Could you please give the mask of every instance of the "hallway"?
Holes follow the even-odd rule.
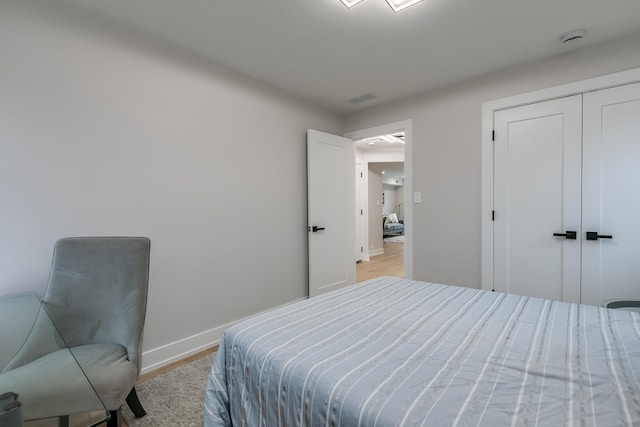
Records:
[[[404,243],[396,243],[384,242],[384,254],[372,257],[367,262],[363,261],[356,264],[356,281],[360,282],[381,276],[404,277]]]

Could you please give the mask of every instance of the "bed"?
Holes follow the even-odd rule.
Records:
[[[387,277],[379,278],[255,316],[226,330],[210,374],[205,395],[205,426],[536,426],[607,426],[640,425],[640,314],[632,312]]]

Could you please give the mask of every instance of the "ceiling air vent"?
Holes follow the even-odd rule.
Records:
[[[567,33],[562,36],[561,39],[562,44],[567,44],[575,42],[580,40],[584,38],[585,34],[585,30],[580,29],[578,30],[574,30]]]
[[[358,104],[367,101],[372,100],[376,98],[376,96],[370,93],[368,93],[348,100],[349,103],[354,104]]]

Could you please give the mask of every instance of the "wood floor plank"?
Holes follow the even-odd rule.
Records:
[[[356,280],[359,282],[382,276],[404,277],[404,243],[396,243],[384,242],[384,254],[376,256],[370,258],[370,261],[363,261],[356,264]]]

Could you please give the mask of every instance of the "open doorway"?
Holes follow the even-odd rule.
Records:
[[[410,175],[411,163],[411,121],[408,120],[350,133],[345,136],[355,141],[357,170],[356,186],[361,188],[357,203],[358,220],[357,221],[358,250],[362,252],[357,268],[357,281],[380,276],[412,277],[412,243],[411,227],[412,211],[410,201],[412,192]]]
[[[356,278],[358,282],[381,276],[404,277],[404,248],[405,244],[404,221],[405,217],[404,198],[404,162],[394,161],[396,162],[368,162],[368,169],[369,178],[368,183],[369,205],[368,213],[369,260],[356,264]]]

